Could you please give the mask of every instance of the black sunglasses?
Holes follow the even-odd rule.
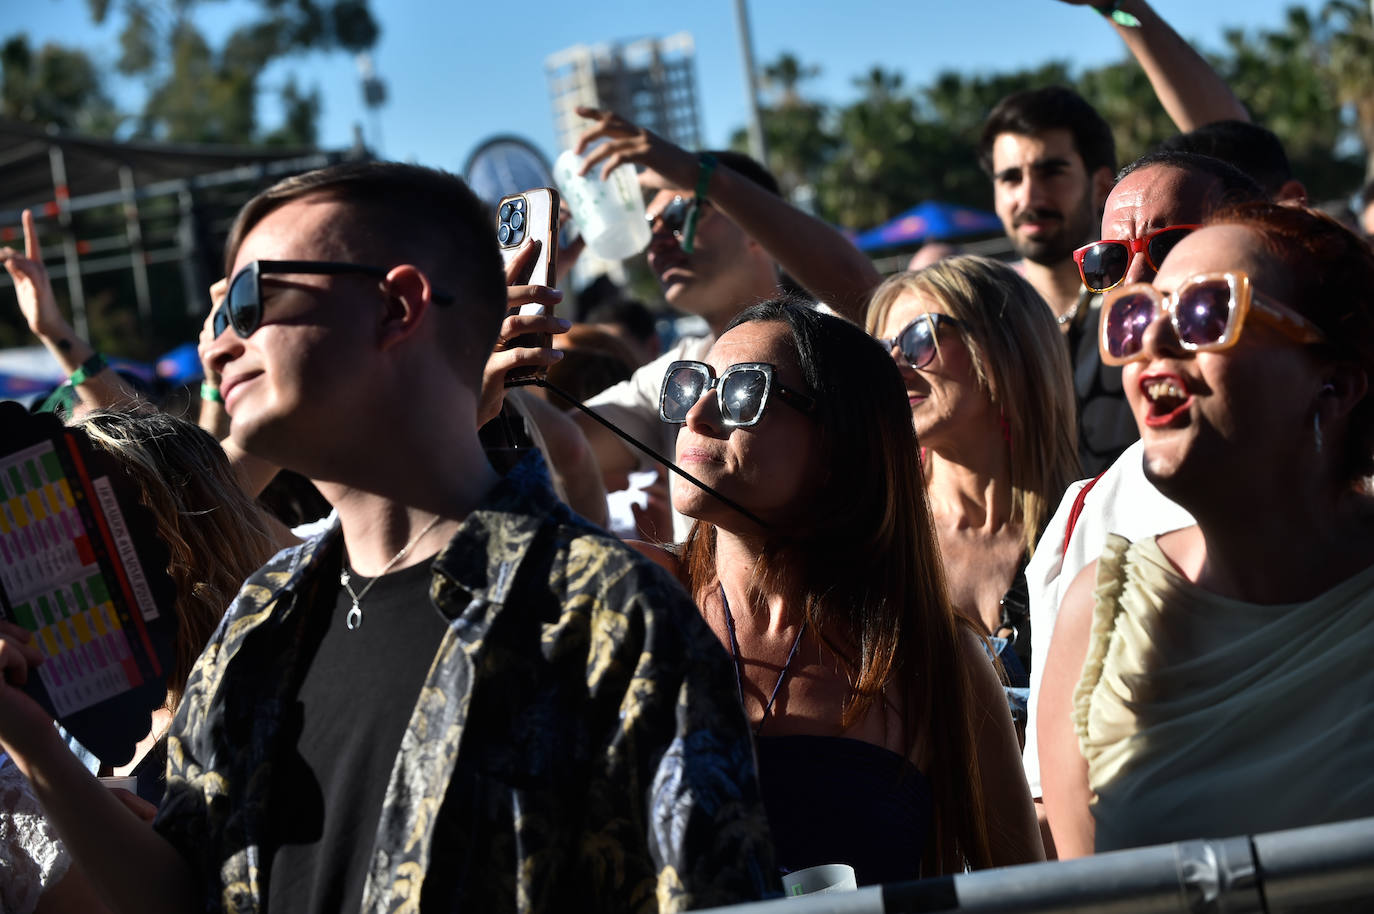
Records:
[[[282,261],[261,260],[250,262],[233,277],[222,305],[215,312],[212,325],[215,339],[231,326],[240,338],[247,338],[261,326],[263,315],[261,279],[264,274],[312,274],[327,275],[358,274],[385,278],[389,271],[379,267],[342,262],[316,261]],[[431,294],[436,302],[447,303],[453,300],[452,295],[436,290]]]
[[[913,369],[921,369],[930,363],[938,350],[936,339],[940,324],[947,324],[966,330],[967,326],[964,322],[940,313],[926,313],[918,316],[901,329],[894,338],[877,340],[890,351],[897,350],[898,360]]]
[[[741,363],[729,366],[717,379],[710,365],[697,361],[674,361],[667,367],[659,401],[659,414],[662,421],[673,424],[685,423],[690,410],[711,388],[716,390],[720,414],[725,427],[747,427],[755,425],[762,417],[770,395],[775,392],[780,399],[806,415],[815,411],[815,402],[812,397],[786,387],[775,380],[776,367],[767,363]]]
[[[710,201],[697,198],[678,195],[656,212],[645,216],[652,230],[656,222],[662,226],[660,230],[671,233],[682,245],[685,252],[690,253],[694,225],[693,212],[699,220],[701,210],[710,205]]]
[[[1084,286],[1093,292],[1100,293],[1112,289],[1124,280],[1135,257],[1143,254],[1152,269],[1157,273],[1169,252],[1184,238],[1201,226],[1194,224],[1181,224],[1164,227],[1137,239],[1123,240],[1104,239],[1079,248],[1073,254]]]

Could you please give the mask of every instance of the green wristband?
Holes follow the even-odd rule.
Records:
[[[106,360],[98,351],[91,356],[84,363],[69,376],[68,383],[73,387],[81,385],[108,367]]]
[[[200,388],[201,399],[223,404],[224,400],[219,388],[207,381],[203,381]]]
[[[1130,13],[1119,9],[1123,0],[1112,0],[1112,2],[1093,5],[1093,8],[1104,17],[1125,28],[1140,28],[1141,24],[1139,19]]]
[[[690,255],[693,251],[697,224],[701,210],[707,201],[710,180],[718,163],[716,157],[709,153],[702,153],[699,157],[699,172],[692,206],[687,216],[682,235],[681,246],[683,252]]]

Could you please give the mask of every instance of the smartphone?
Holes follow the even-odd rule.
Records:
[[[504,263],[508,266],[525,246],[533,240],[541,243],[538,256],[530,275],[523,283],[553,287],[556,281],[556,260],[558,248],[560,199],[556,189],[544,187],[532,189],[503,197],[497,206],[497,236]],[[553,343],[550,334],[527,334],[510,341],[510,347],[548,347]],[[530,304],[520,307],[518,314],[544,314],[542,305]],[[537,368],[511,373],[512,380],[541,373]]]

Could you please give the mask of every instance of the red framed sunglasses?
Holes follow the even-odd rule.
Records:
[[[1127,240],[1104,239],[1091,243],[1076,250],[1073,254],[1083,285],[1091,291],[1099,293],[1112,289],[1124,280],[1135,257],[1143,253],[1156,273],[1168,253],[1186,236],[1202,226],[1195,224],[1182,224],[1164,227],[1137,239]]]

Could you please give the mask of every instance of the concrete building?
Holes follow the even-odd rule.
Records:
[[[559,148],[570,148],[587,123],[574,112],[579,105],[611,110],[689,150],[701,147],[694,61],[694,44],[690,34],[683,32],[663,38],[645,38],[632,41],[573,46],[548,57],[545,63]]]

